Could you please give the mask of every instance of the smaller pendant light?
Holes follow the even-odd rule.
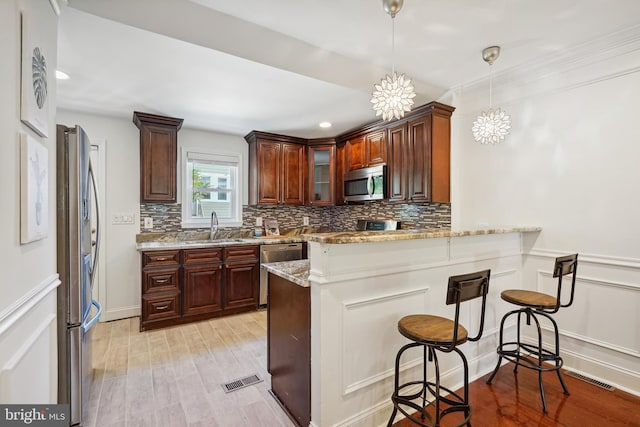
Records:
[[[500,54],[500,46],[492,46],[485,48],[482,52],[483,60],[490,65],[489,110],[481,112],[477,117],[472,126],[472,131],[475,141],[484,144],[495,144],[501,142],[508,135],[511,128],[510,117],[503,109],[492,109],[492,82],[491,67]]]

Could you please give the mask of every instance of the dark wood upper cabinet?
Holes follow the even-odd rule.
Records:
[[[386,130],[382,129],[349,139],[346,144],[346,170],[351,171],[380,164],[386,163],[387,160],[386,155],[387,148],[386,139]]]
[[[387,131],[381,129],[380,131],[372,132],[365,135],[365,151],[366,167],[368,167],[380,164],[386,163],[387,159],[386,154],[387,149],[385,136]]]
[[[390,202],[402,202],[407,200],[407,144],[406,137],[407,131],[406,122],[388,129],[388,145],[387,170],[388,192],[388,198]]]
[[[305,201],[306,174],[306,151],[305,140],[262,132],[253,131],[245,137],[249,145],[249,205],[303,205]]]
[[[355,138],[348,140],[346,144],[346,150],[345,154],[346,158],[346,170],[351,171],[363,168],[367,166],[366,156],[365,141],[364,136],[360,136]]]
[[[146,113],[133,112],[133,122],[140,130],[140,202],[176,202],[176,189],[177,147],[177,133],[183,124],[183,119],[155,115]]]
[[[431,103],[425,112],[410,119],[399,123],[388,129],[388,185],[390,202],[450,202],[450,116],[455,108],[437,103]]]
[[[244,137],[249,144],[249,204],[325,205],[344,204],[344,176],[346,172],[386,163],[388,167],[388,201],[399,203],[450,202],[450,118],[455,108],[438,102],[432,102],[413,109],[403,119],[390,122],[378,120],[333,138],[317,139],[306,139],[254,131]],[[327,150],[333,162],[329,164],[329,183],[318,175],[323,173],[318,168],[319,156],[326,157],[322,150]]]

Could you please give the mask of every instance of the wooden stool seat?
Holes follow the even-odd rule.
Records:
[[[498,359],[495,369],[486,382],[491,384],[501,365],[503,358],[514,364],[514,374],[517,374],[519,365],[538,372],[539,389],[543,411],[547,414],[547,406],[541,374],[555,370],[565,395],[570,395],[563,378],[561,371],[563,361],[560,351],[560,338],[557,324],[551,315],[557,313],[561,307],[568,307],[572,304],[574,297],[578,259],[578,254],[557,257],[554,264],[553,277],[558,279],[555,297],[544,293],[520,289],[504,290],[501,294],[501,298],[508,302],[521,307],[506,313],[501,320],[499,334],[499,344],[497,348]],[[543,347],[543,330],[540,320],[550,323],[553,336],[553,347],[549,346]],[[516,318],[516,334],[515,341],[505,341],[505,325],[511,317]],[[529,329],[537,331],[537,339],[533,342],[522,339],[523,324],[535,326]],[[569,276],[571,280],[570,287],[565,293],[569,293],[568,302],[564,303],[568,296],[563,296],[562,281],[564,276]]]
[[[438,345],[452,345],[454,337],[454,321],[449,319],[438,316],[417,314],[419,315],[411,315],[403,317],[398,323],[398,329],[400,333],[411,340],[427,344]],[[462,325],[458,325],[458,329],[456,345],[462,344],[467,341],[468,334],[466,329]]]
[[[545,309],[551,309],[555,307],[557,303],[557,299],[550,295],[534,291],[522,290],[506,290],[501,293],[501,298],[506,301],[516,305],[534,308]]]
[[[449,277],[445,301],[446,305],[455,305],[455,315],[453,320],[435,315],[419,314],[406,315],[399,320],[397,325],[399,333],[411,341],[401,347],[396,356],[394,376],[394,389],[391,398],[394,407],[386,427],[391,427],[398,411],[410,421],[422,427],[441,427],[441,421],[445,416],[455,413],[459,414],[456,427],[466,425],[470,427],[471,409],[468,390],[469,376],[468,363],[464,354],[457,346],[468,341],[472,342],[480,340],[483,330],[487,295],[489,286],[490,270],[481,271]],[[440,383],[440,366],[437,353],[456,353],[462,362],[463,392],[454,391]],[[400,383],[401,359],[404,352],[414,348],[422,348],[422,377]],[[479,311],[479,320],[477,336],[469,336],[467,329],[459,324],[461,303],[475,299],[481,299],[481,307]],[[427,374],[427,364],[434,368],[433,380]],[[419,418],[414,415],[419,414]]]

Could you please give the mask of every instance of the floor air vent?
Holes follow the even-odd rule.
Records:
[[[234,380],[228,383],[223,384],[223,388],[226,393],[228,393],[263,381],[257,374],[255,374],[248,377],[243,378]]]
[[[611,385],[600,381],[572,371],[565,371],[566,376],[567,375],[581,380],[599,387],[609,391],[612,391],[616,389]]]

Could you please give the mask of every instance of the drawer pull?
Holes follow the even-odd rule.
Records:
[[[164,261],[170,259],[169,257],[156,257],[155,260],[158,261]]]
[[[156,306],[155,309],[159,311],[168,309],[170,304],[166,303],[168,304],[165,304],[161,306]]]
[[[168,278],[164,278],[162,279],[157,279],[154,281],[158,284],[168,283],[170,279]]]

